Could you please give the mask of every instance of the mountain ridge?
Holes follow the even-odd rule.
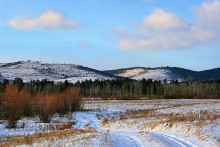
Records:
[[[184,81],[188,79],[189,78],[200,81],[208,80],[212,80],[219,79],[220,77],[220,68],[216,68],[205,70],[200,71],[196,71],[188,69],[177,67],[171,67],[168,66],[164,67],[157,67],[153,68],[149,67],[138,67],[124,68],[113,70],[104,70],[107,72],[115,75],[127,77],[134,79],[139,80],[142,78],[150,79],[149,78],[156,80],[161,80],[165,79],[170,80],[175,80]],[[157,71],[158,76],[152,75],[151,71]],[[132,73],[135,73],[135,72],[137,73],[132,75]],[[137,71],[138,69],[139,71],[139,72]],[[145,76],[143,75],[144,73],[145,75]]]
[[[0,63],[0,81],[3,81],[5,79],[12,80],[16,78],[22,78],[26,82],[33,80],[39,80],[46,79],[51,81],[60,82],[67,80],[70,82],[74,83],[78,81],[91,80],[93,81],[97,79],[101,80],[105,80],[120,79],[129,78],[135,80],[140,80],[144,78],[147,79],[159,80],[163,81],[165,79],[168,81],[174,80],[183,81],[187,80],[189,78],[200,81],[220,79],[220,68],[216,68],[205,70],[199,71],[195,71],[188,69],[177,67],[168,67],[170,66],[162,67],[157,67],[153,68],[149,67],[136,67],[124,68],[112,70],[98,70],[80,65],[73,64],[57,63],[42,63],[39,61],[33,61],[27,60],[29,61],[20,61],[8,63]]]

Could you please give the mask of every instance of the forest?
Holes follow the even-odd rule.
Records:
[[[87,80],[82,82],[78,82],[74,84],[67,81],[55,83],[55,82],[45,80],[41,80],[33,81],[25,83],[21,78],[17,78],[13,81],[4,80],[3,82],[0,82],[0,117],[6,119],[9,123],[8,127],[15,128],[16,121],[25,116],[38,116],[40,122],[46,123],[50,122],[51,116],[55,114],[63,115],[71,112],[78,111],[83,109],[83,105],[82,98],[100,98],[107,99],[111,98],[118,99],[127,99],[129,100],[141,98],[154,99],[175,99],[184,98],[188,99],[197,98],[220,98],[220,80],[210,81],[194,81],[190,78],[186,81],[182,82],[174,81],[160,81],[149,79],[143,79],[139,81],[128,79],[121,79],[101,81],[102,80],[94,80],[96,81]]]
[[[88,80],[81,82],[77,82],[74,86],[80,89],[80,94],[84,97],[93,97],[110,98],[129,99],[133,99],[145,97],[150,99],[153,98],[161,98],[165,99],[167,98],[171,99],[182,98],[189,98],[187,99],[196,98],[220,98],[220,80],[210,81],[195,81],[191,78],[188,78],[187,81],[182,82],[178,82],[177,80],[170,81],[168,82],[165,78],[164,81],[160,81],[149,79],[144,79],[137,81],[129,79],[117,80],[108,80],[104,81],[96,80],[94,81]]]

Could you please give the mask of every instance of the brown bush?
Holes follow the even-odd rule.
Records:
[[[20,119],[20,118],[22,115],[27,116],[31,116],[32,112],[32,103],[30,94],[28,93],[26,89],[23,89],[20,91],[17,86],[11,85],[6,85],[6,88],[4,93],[0,96],[1,109],[1,114],[3,114],[5,118],[9,121],[9,126],[7,127],[15,127],[16,123],[16,120]]]
[[[30,94],[27,90],[23,88],[19,94],[20,103],[22,111],[22,115],[27,116],[32,116],[33,114],[33,102],[32,98]]]
[[[53,95],[45,94],[41,93],[37,93],[35,96],[34,105],[34,110],[35,114],[37,114],[41,122],[48,123],[50,122],[52,114],[54,114],[54,103],[53,105],[54,100],[52,99],[54,99]]]
[[[9,123],[8,127],[12,128],[16,127],[16,123],[18,119],[20,119],[22,115],[25,116],[33,116],[33,114],[35,114],[39,116],[41,122],[48,123],[50,122],[51,118],[51,116],[55,113],[57,113],[61,115],[68,114],[66,113],[75,111],[83,109],[82,108],[82,101],[79,95],[79,90],[75,88],[70,88],[63,92],[56,93],[42,92],[38,92],[34,95],[32,97],[31,95],[24,86],[21,90],[16,85],[12,84],[13,85],[7,84],[4,93],[0,94],[0,114],[1,118],[3,118],[7,119]]]
[[[78,89],[72,88],[64,92],[60,93],[38,93],[36,94],[34,99],[35,99],[34,103],[35,107],[35,114],[37,114],[42,122],[49,123],[52,115],[55,113],[57,113],[61,115],[67,114],[68,112],[72,112],[83,109],[82,108],[82,101],[79,95]]]
[[[7,85],[5,91],[4,95],[5,109],[4,107],[5,111],[5,116],[8,121],[8,127],[11,128],[15,128],[16,126],[16,124],[17,120],[21,118],[22,114],[22,105],[21,100],[17,86],[9,85]]]
[[[70,111],[72,112],[80,110],[82,110],[83,106],[82,101],[82,99],[79,94],[79,90],[75,88],[72,88],[68,90],[67,93],[67,94],[69,98],[68,98],[71,103],[70,107]]]
[[[4,98],[3,100],[4,96],[4,94],[2,93],[0,93],[0,118],[3,118],[4,119],[5,114],[4,116],[5,111],[4,113],[5,107]]]

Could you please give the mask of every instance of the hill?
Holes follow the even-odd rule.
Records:
[[[40,80],[45,79],[56,82],[68,80],[70,82],[74,83],[78,81],[91,80],[99,79],[100,80],[104,80],[120,78],[106,72],[97,70],[79,65],[71,64],[54,64],[42,63],[38,61],[30,62],[32,61],[19,61],[17,62],[1,64],[0,65],[0,80],[6,79],[10,80],[14,80],[16,77],[21,78],[26,82],[33,80]]]
[[[108,70],[104,72],[108,72],[109,74],[113,74],[117,76],[127,77],[132,79],[139,80],[143,78],[157,80],[162,80],[166,79],[167,81],[174,80],[184,81],[188,79],[189,78],[200,81],[211,80],[219,79],[220,77],[220,68],[211,69],[209,70],[199,71],[195,71],[187,69],[176,67],[163,67],[153,68],[137,67],[133,67],[131,68],[127,68],[112,70]]]

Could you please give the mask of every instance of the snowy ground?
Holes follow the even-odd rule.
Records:
[[[220,100],[212,100],[209,99],[205,100],[134,100],[130,101],[116,100],[86,100],[84,106],[87,111],[73,113],[70,117],[61,117],[57,116],[52,118],[54,122],[58,121],[61,123],[67,123],[71,120],[76,120],[76,122],[71,129],[93,130],[95,131],[81,134],[80,133],[56,137],[40,139],[33,141],[34,142],[24,144],[23,146],[97,146],[112,146],[116,147],[129,146],[134,147],[151,146],[162,147],[160,146],[169,147],[189,147],[193,146],[210,147],[220,146]],[[44,124],[38,123],[34,120],[23,119],[19,122],[25,122],[25,127],[23,128],[11,130],[5,128],[6,121],[2,121],[0,124],[0,136],[8,137],[6,136],[34,134],[41,132],[43,127],[44,132],[54,131],[51,128],[51,124]]]

